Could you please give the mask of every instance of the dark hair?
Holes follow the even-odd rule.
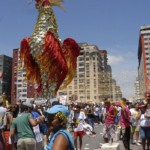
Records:
[[[29,111],[33,109],[32,108],[28,106],[24,105],[21,105],[21,113],[25,111]]]
[[[2,101],[0,101],[0,106],[3,106],[4,102]]]
[[[57,101],[53,101],[55,102],[52,102],[52,106],[61,104]]]
[[[123,102],[124,101],[128,100],[126,98],[122,98]]]
[[[74,107],[80,109],[82,108],[78,105],[77,105]]]

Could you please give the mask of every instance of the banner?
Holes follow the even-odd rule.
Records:
[[[59,101],[61,104],[66,105],[67,101],[67,95],[62,95],[61,97],[60,95]]]

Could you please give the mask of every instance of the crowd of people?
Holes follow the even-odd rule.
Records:
[[[54,102],[45,106],[37,105],[33,103],[29,103],[18,101],[16,104],[6,107],[4,101],[0,100],[0,149],[5,150],[63,150],[82,150],[83,141],[82,141],[85,134],[92,138],[96,136],[100,136],[95,131],[95,124],[102,125],[103,127],[103,138],[105,143],[113,144],[117,129],[120,128],[120,138],[123,142],[125,150],[130,150],[130,144],[142,145],[143,150],[149,149],[150,145],[150,95],[148,92],[146,95],[146,103],[130,103],[124,98],[117,102],[112,102],[109,98],[104,99],[102,103],[98,104],[95,104],[91,102],[87,103],[73,103],[69,105],[65,106],[58,102]]]

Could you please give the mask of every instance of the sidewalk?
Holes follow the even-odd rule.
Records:
[[[96,137],[92,138],[91,138],[86,135],[83,137],[83,146],[82,150],[101,150],[100,148],[100,144],[105,142],[104,141],[102,134],[103,130],[103,125],[100,125],[96,124],[95,127]],[[133,150],[142,150],[142,146],[141,145],[139,146],[134,144],[130,144],[130,149]],[[119,148],[120,146],[120,150],[125,150],[124,147],[122,140],[117,140],[113,143],[118,143],[120,144]],[[110,150],[112,150],[112,147],[110,147]]]
[[[119,143],[120,150],[125,150],[122,140],[120,139],[120,135],[117,133],[120,133],[120,129],[119,127],[117,131],[116,129],[116,136],[114,140],[114,143]],[[130,149],[133,150],[143,150],[142,145],[132,144],[130,144]],[[110,145],[110,150],[112,149]],[[101,148],[97,149],[100,150],[100,149]]]

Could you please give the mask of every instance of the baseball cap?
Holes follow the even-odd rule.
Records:
[[[47,110],[43,112],[44,115],[49,114],[56,114],[57,112],[61,112],[65,114],[67,117],[69,114],[69,112],[66,106],[62,105],[56,105],[52,106],[52,107],[47,109]]]

